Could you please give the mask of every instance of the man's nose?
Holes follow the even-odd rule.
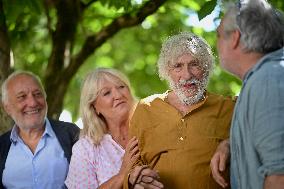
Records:
[[[189,65],[185,65],[182,71],[183,73],[182,72],[182,76],[184,79],[188,79],[192,78],[193,74],[192,73]]]
[[[37,99],[32,95],[28,95],[27,102],[29,106],[36,106],[38,103]]]

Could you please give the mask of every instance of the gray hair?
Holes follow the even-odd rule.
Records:
[[[118,80],[122,82],[127,86],[130,92],[130,83],[127,77],[123,74],[117,70],[108,68],[99,68],[87,74],[87,75],[82,86],[81,92],[80,103],[80,113],[82,120],[84,126],[80,133],[81,137],[88,136],[95,144],[99,144],[103,136],[103,135],[107,133],[107,126],[105,121],[102,116],[97,115],[95,108],[93,107],[93,103],[97,98],[99,92],[101,88],[101,82],[105,79],[111,81]],[[134,99],[133,95],[131,99]]]
[[[275,9],[265,0],[251,0],[244,4],[240,3],[238,8],[236,5],[230,4],[227,5],[227,10],[225,14],[224,26],[224,30],[227,34],[235,30],[239,30],[241,34],[241,38],[240,40],[243,46],[243,50],[246,52],[256,52],[265,54],[283,47],[284,43],[284,19],[283,14],[279,11]]]
[[[46,100],[46,93],[44,89],[43,85],[39,77],[33,73],[28,71],[18,70],[20,71],[16,71],[9,75],[7,79],[4,81],[1,88],[2,92],[2,99],[1,99],[3,104],[6,104],[8,101],[8,85],[10,81],[17,77],[21,75],[25,75],[30,77],[34,79],[38,84],[42,91],[45,98]]]
[[[162,45],[161,51],[159,57],[157,65],[159,74],[159,77],[163,80],[169,81],[169,73],[170,65],[174,64],[178,57],[184,54],[189,54],[198,60],[198,62],[201,66],[207,76],[208,76],[212,69],[213,68],[214,58],[210,47],[204,39],[189,32],[181,32],[181,33],[169,37]]]

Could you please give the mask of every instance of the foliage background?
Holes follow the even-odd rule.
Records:
[[[63,108],[71,112],[74,121],[78,120],[78,110],[80,94],[80,87],[86,73],[98,67],[110,67],[118,69],[125,73],[130,79],[134,93],[138,98],[142,98],[151,94],[164,92],[167,88],[167,84],[159,79],[157,74],[156,63],[158,57],[161,44],[168,36],[181,31],[190,31],[199,35],[206,39],[212,47],[216,60],[216,64],[208,88],[209,91],[226,95],[237,95],[240,89],[241,81],[223,71],[219,66],[216,48],[216,35],[214,27],[212,31],[204,31],[204,29],[191,25],[190,20],[197,13],[200,19],[204,18],[213,11],[216,15],[215,22],[217,27],[220,21],[221,13],[220,2],[215,0],[166,0],[157,11],[146,18],[142,23],[130,28],[122,29],[112,37],[109,38],[88,57],[72,77],[71,83],[67,82],[68,86],[66,93],[56,96],[57,90],[54,86],[51,93],[55,94],[56,98],[64,98],[63,104]],[[60,20],[58,16],[59,9],[54,6],[59,0],[0,0],[3,4],[3,8],[8,35],[11,49],[12,57],[10,66],[11,70],[16,70],[20,69],[29,70],[37,74],[42,78],[46,85],[52,80],[52,76],[46,79],[46,73],[51,56],[53,48],[55,42],[52,39],[52,32],[57,29],[57,25]],[[72,39],[72,43],[67,43],[67,47],[64,52],[64,59],[61,63],[62,69],[70,64],[70,57],[80,52],[87,36],[98,33],[103,28],[112,22],[116,18],[126,13],[133,14],[144,4],[149,1],[143,0],[83,0],[79,1],[71,0],[82,5],[88,5],[77,19],[76,31]],[[271,0],[271,3],[280,10],[284,10],[284,1]],[[72,15],[64,17],[67,21],[72,18]],[[54,78],[59,74],[64,72],[55,73]],[[61,76],[64,81],[64,75]]]

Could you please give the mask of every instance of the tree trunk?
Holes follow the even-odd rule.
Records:
[[[71,52],[78,23],[81,14],[80,9],[80,0],[57,0],[53,2],[57,12],[57,22],[55,31],[51,34],[52,38],[52,51],[49,60],[48,66],[44,77],[44,81],[47,95],[48,111],[48,117],[55,119],[58,119],[63,108],[63,104],[64,96],[67,90],[68,85],[72,78],[68,78],[62,75],[65,68],[64,64],[68,64],[70,60],[68,56],[66,56],[66,51]]]
[[[0,0],[0,83],[1,87],[4,81],[8,76],[10,72],[10,46],[9,37],[8,37],[6,24],[5,17],[3,10],[3,4],[2,0]],[[10,129],[12,125],[12,121],[8,115],[4,111],[2,103],[1,102],[0,111],[0,134],[1,134]],[[1,100],[2,98],[2,91],[1,89],[0,94]]]
[[[67,49],[71,53],[71,49],[79,19],[83,11],[82,9],[78,9],[79,2],[75,0],[71,0],[67,1],[63,0],[56,0],[55,6],[57,11],[58,21],[56,26],[56,30],[53,34],[53,49],[49,61],[44,80],[47,94],[47,100],[49,108],[48,115],[51,118],[58,119],[62,110],[64,97],[71,79],[76,73],[80,67],[90,55],[92,55],[98,48],[122,29],[136,26],[143,22],[146,17],[156,12],[167,0],[150,0],[134,13],[133,14],[127,13],[115,19],[108,25],[104,27],[97,33],[87,37],[79,53],[70,57],[66,57],[64,54]],[[64,66],[64,62],[68,62],[69,63]],[[79,88],[77,93],[80,94]]]

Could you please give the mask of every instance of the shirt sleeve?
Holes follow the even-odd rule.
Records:
[[[93,165],[94,160],[91,160],[89,155],[91,152],[92,148],[86,148],[91,145],[84,139],[81,139],[73,146],[72,151],[72,155],[68,174],[65,183],[68,188],[69,189],[86,189],[90,188],[94,189],[98,187],[99,186],[96,174],[96,170],[94,164]]]
[[[143,148],[143,143],[144,139],[142,137],[140,133],[141,128],[143,128],[144,124],[149,124],[148,120],[146,120],[145,111],[143,105],[140,100],[139,105],[137,105],[133,115],[130,122],[129,135],[131,139],[133,136],[137,137],[138,141],[139,152],[142,152]],[[141,156],[135,163],[133,167],[134,167],[138,165],[142,165],[144,164],[142,161]]]
[[[141,122],[141,117],[142,109],[141,111],[141,106],[140,102],[139,102],[133,114],[130,122],[129,135],[130,137],[128,138],[133,138],[131,137],[135,136],[139,139],[138,140],[139,151],[141,151],[141,145],[139,143],[141,138],[139,138],[139,124],[143,123]],[[129,175],[125,175],[123,183],[123,189],[129,189],[130,187],[128,183],[129,177],[131,175],[127,174]],[[141,165],[143,164],[141,158],[141,156],[134,164],[132,168],[132,170],[135,166],[139,165]]]
[[[252,139],[254,143],[256,151],[259,156],[261,164],[258,171],[263,177],[270,175],[277,174],[284,174],[284,122],[283,118],[284,114],[284,84],[283,75],[277,75],[277,72],[273,72],[273,75],[267,75],[261,79],[254,82],[251,91],[250,102],[251,108],[248,109],[249,113],[249,118],[252,124]]]

